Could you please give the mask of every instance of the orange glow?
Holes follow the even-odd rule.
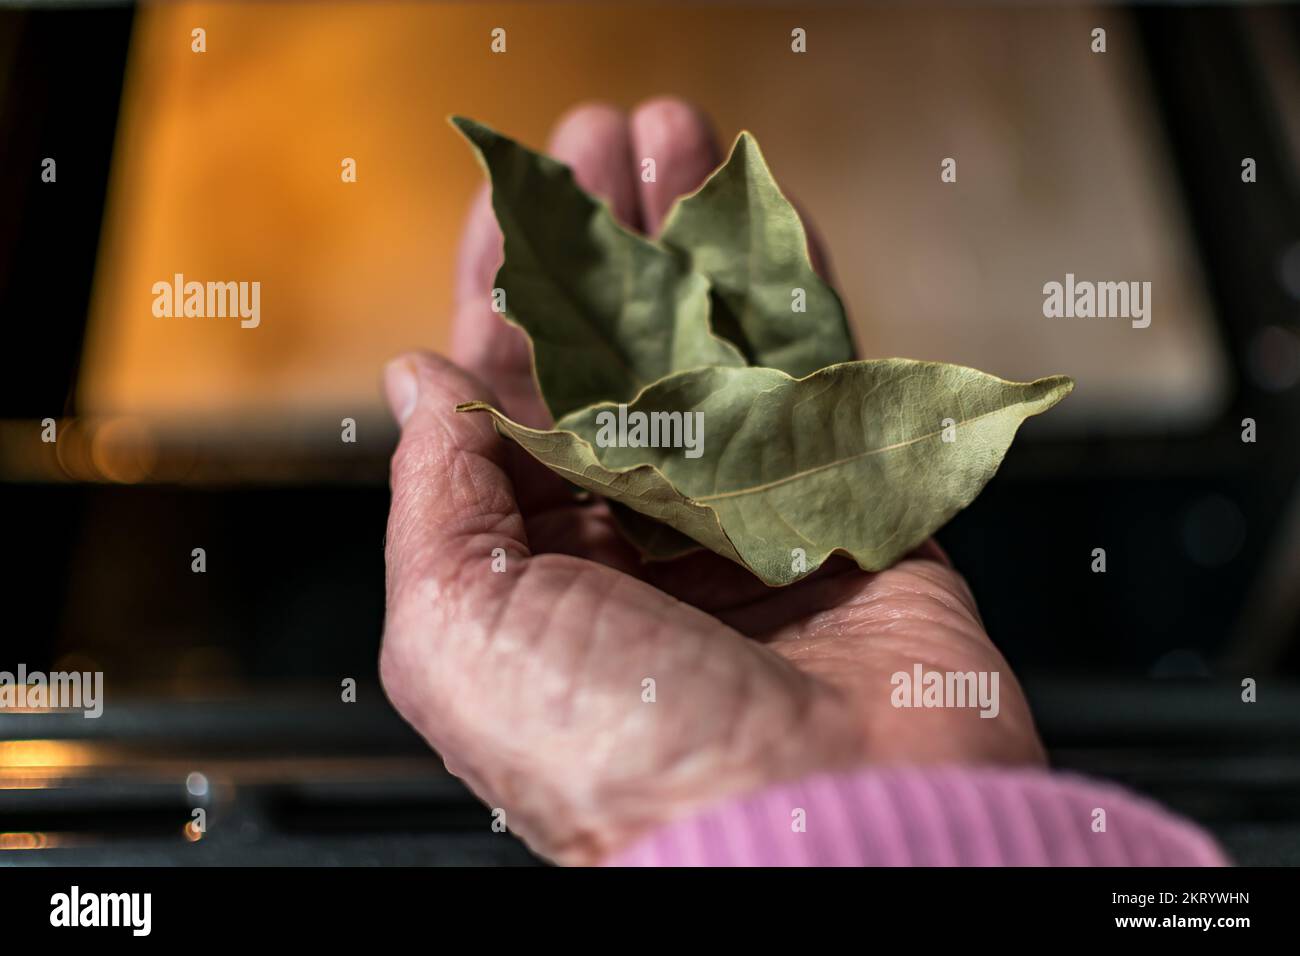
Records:
[[[103,765],[107,760],[102,749],[89,744],[71,741],[35,739],[0,741],[0,781],[14,771],[61,771],[77,770]]]
[[[0,832],[0,851],[9,850],[34,850],[43,849],[58,845],[57,839],[52,839],[50,834],[35,832]]]
[[[100,474],[108,480],[120,483],[137,483],[149,477],[156,460],[156,452],[153,439],[147,426],[139,418],[119,417],[102,422],[93,430],[90,458]]]
[[[136,14],[78,398],[79,414],[179,420],[193,437],[204,422],[265,426],[336,410],[386,423],[378,383],[384,361],[404,349],[448,347],[457,237],[483,173],[444,117],[464,112],[541,149],[555,120],[576,103],[601,99],[623,109],[667,93],[694,101],[710,115],[724,144],[746,127],[758,137],[777,177],[810,215],[826,243],[862,352],[957,362],[1018,380],[1068,368],[1084,387],[1056,420],[1082,413],[1092,395],[1128,415],[1135,403],[1204,407],[1223,386],[1213,333],[1148,99],[1133,92],[1138,52],[1118,10],[1066,7],[1037,9],[825,4],[797,8],[810,53],[790,52],[791,8],[723,4],[354,3],[145,3]],[[1063,260],[1081,275],[1141,274],[1162,290],[1164,319],[1139,337],[1082,323],[1046,325],[1041,314],[1041,277],[1060,276]],[[260,325],[241,329],[238,318],[156,317],[153,287],[178,275],[197,282],[260,282]],[[103,455],[64,461],[68,473],[132,480],[142,463]],[[937,189],[940,157],[962,156],[962,186]],[[1097,24],[1112,27],[1105,58],[1075,40]],[[489,34],[498,25],[508,30],[508,53],[492,54]],[[207,29],[207,53],[192,53],[189,32],[198,23]],[[341,179],[343,160],[356,160],[356,182]]]
[[[54,446],[56,457],[65,476],[74,481],[94,481],[100,477],[91,458],[89,436],[90,430],[87,424],[78,419],[68,419],[59,423],[58,439]]]

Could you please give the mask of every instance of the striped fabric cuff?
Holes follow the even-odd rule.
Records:
[[[1226,866],[1226,857],[1208,834],[1150,801],[1117,786],[1069,774],[1034,770],[899,767],[814,776],[736,798],[663,828],[605,862],[616,866]]]

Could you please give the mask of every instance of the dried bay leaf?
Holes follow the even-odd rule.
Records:
[[[812,571],[838,550],[870,570],[886,567],[917,545],[976,495],[996,470],[1022,420],[1057,403],[1073,385],[1063,377],[1013,384],[969,369],[903,360],[852,363],[852,341],[837,294],[813,271],[799,215],[779,191],[753,138],[742,133],[729,158],[698,191],[675,204],[658,243],[623,229],[605,206],[578,188],[568,168],[470,120],[453,118],[492,178],[494,208],[505,239],[505,260],[495,284],[506,293],[506,315],[529,334],[539,388],[559,423],[550,432],[524,428],[478,402],[461,409],[491,412],[498,428],[571,483],[607,497],[619,529],[650,559],[671,559],[703,545],[749,568],[769,584],[786,584]],[[682,448],[602,447],[597,417],[626,403],[635,411],[700,416],[709,424],[700,457],[684,457]],[[745,368],[746,358],[769,368]]]
[[[695,270],[705,275],[713,285],[714,302],[713,327],[718,333],[732,339],[753,364],[779,369],[800,378],[827,366],[854,359],[854,349],[842,304],[833,289],[815,273],[809,257],[806,233],[797,212],[778,187],[754,138],[747,132],[738,136],[728,160],[695,192],[678,200],[666,219],[659,241],[683,254]],[[795,290],[802,290],[804,311],[795,311]]]
[[[569,168],[465,117],[452,117],[452,123],[472,145],[491,179],[493,207],[504,238],[504,260],[494,283],[506,293],[505,313],[531,338],[535,372],[543,398],[555,418],[600,401],[630,401],[641,389],[674,371],[704,366],[740,366],[745,357],[730,343],[714,335],[709,324],[709,283],[674,253],[620,226],[606,205],[591,197],[576,184]]]
[[[840,363],[798,380],[767,367],[714,367],[674,373],[644,390],[625,412],[700,413],[704,427],[700,458],[687,458],[682,447],[601,447],[597,441],[600,413],[619,410],[610,403],[578,410],[560,420],[552,431],[521,427],[484,403],[469,403],[458,410],[490,412],[500,430],[565,479],[669,526],[710,549],[745,566],[770,585],[785,585],[817,569],[832,552],[848,553],[865,570],[882,570],[912,550],[976,496],[995,472],[1023,419],[1051,408],[1074,387],[1063,375],[1019,384],[959,366],[899,359]],[[796,561],[794,549],[803,549],[803,565]]]

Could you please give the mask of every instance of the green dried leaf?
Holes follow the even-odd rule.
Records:
[[[504,262],[494,282],[505,292],[505,314],[525,330],[532,342],[535,372],[543,398],[556,419],[598,401],[630,401],[641,389],[673,371],[711,365],[740,366],[745,359],[735,347],[710,332],[708,281],[670,251],[619,226],[607,206],[589,196],[575,182],[569,167],[528,149],[481,124],[462,117],[451,118],[454,126],[470,141],[491,179],[493,208],[504,237]]]
[[[613,402],[575,411],[547,432],[518,425],[483,403],[469,403],[458,410],[490,412],[500,430],[567,480],[669,526],[748,568],[770,585],[786,585],[818,568],[832,552],[846,552],[865,570],[884,569],[917,546],[975,497],[995,472],[1023,419],[1051,408],[1074,387],[1063,375],[1018,384],[958,366],[898,359],[841,363],[797,381],[779,370],[760,368],[705,368],[674,374],[650,386],[625,408],[627,412],[700,413],[704,426],[700,457],[688,458],[681,447],[600,447],[601,412],[619,412]]]
[[[682,253],[693,268],[711,281],[714,295],[713,329],[736,343],[753,364],[779,369],[800,378],[830,365],[854,359],[854,349],[842,304],[833,289],[816,274],[809,257],[806,233],[796,210],[779,189],[753,136],[743,132],[735,142],[729,158],[696,192],[679,200],[670,212],[659,240]],[[795,311],[797,289],[802,290],[804,311]]]

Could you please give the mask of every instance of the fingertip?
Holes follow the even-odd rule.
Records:
[[[432,352],[417,350],[400,355],[388,362],[384,369],[383,378],[385,396],[394,417],[403,428],[421,416],[449,413],[459,404],[479,401],[497,405],[497,400],[491,389],[471,373],[444,357]]]
[[[711,123],[701,109],[677,97],[661,96],[642,102],[632,113],[630,127],[636,162],[641,165],[647,158],[655,161],[655,175],[649,182],[642,177],[638,184],[643,218],[648,232],[657,233],[674,201],[680,196],[695,191],[720,163],[720,149]]]
[[[551,136],[551,147],[566,143],[575,138],[580,140],[594,132],[601,133],[607,130],[614,130],[626,124],[626,117],[623,111],[611,103],[597,100],[589,100],[575,104],[564,111],[553,125]]]
[[[618,220],[630,228],[640,228],[639,206],[632,167],[632,150],[628,119],[622,111],[609,104],[601,102],[584,102],[567,110],[553,128],[548,149],[550,155],[570,167],[578,184],[586,191],[607,201]]]
[[[634,138],[642,138],[654,142],[675,142],[694,147],[707,147],[713,155],[717,155],[717,142],[710,122],[702,110],[693,104],[679,98],[670,96],[658,96],[643,101],[635,107],[631,115],[630,124]]]

